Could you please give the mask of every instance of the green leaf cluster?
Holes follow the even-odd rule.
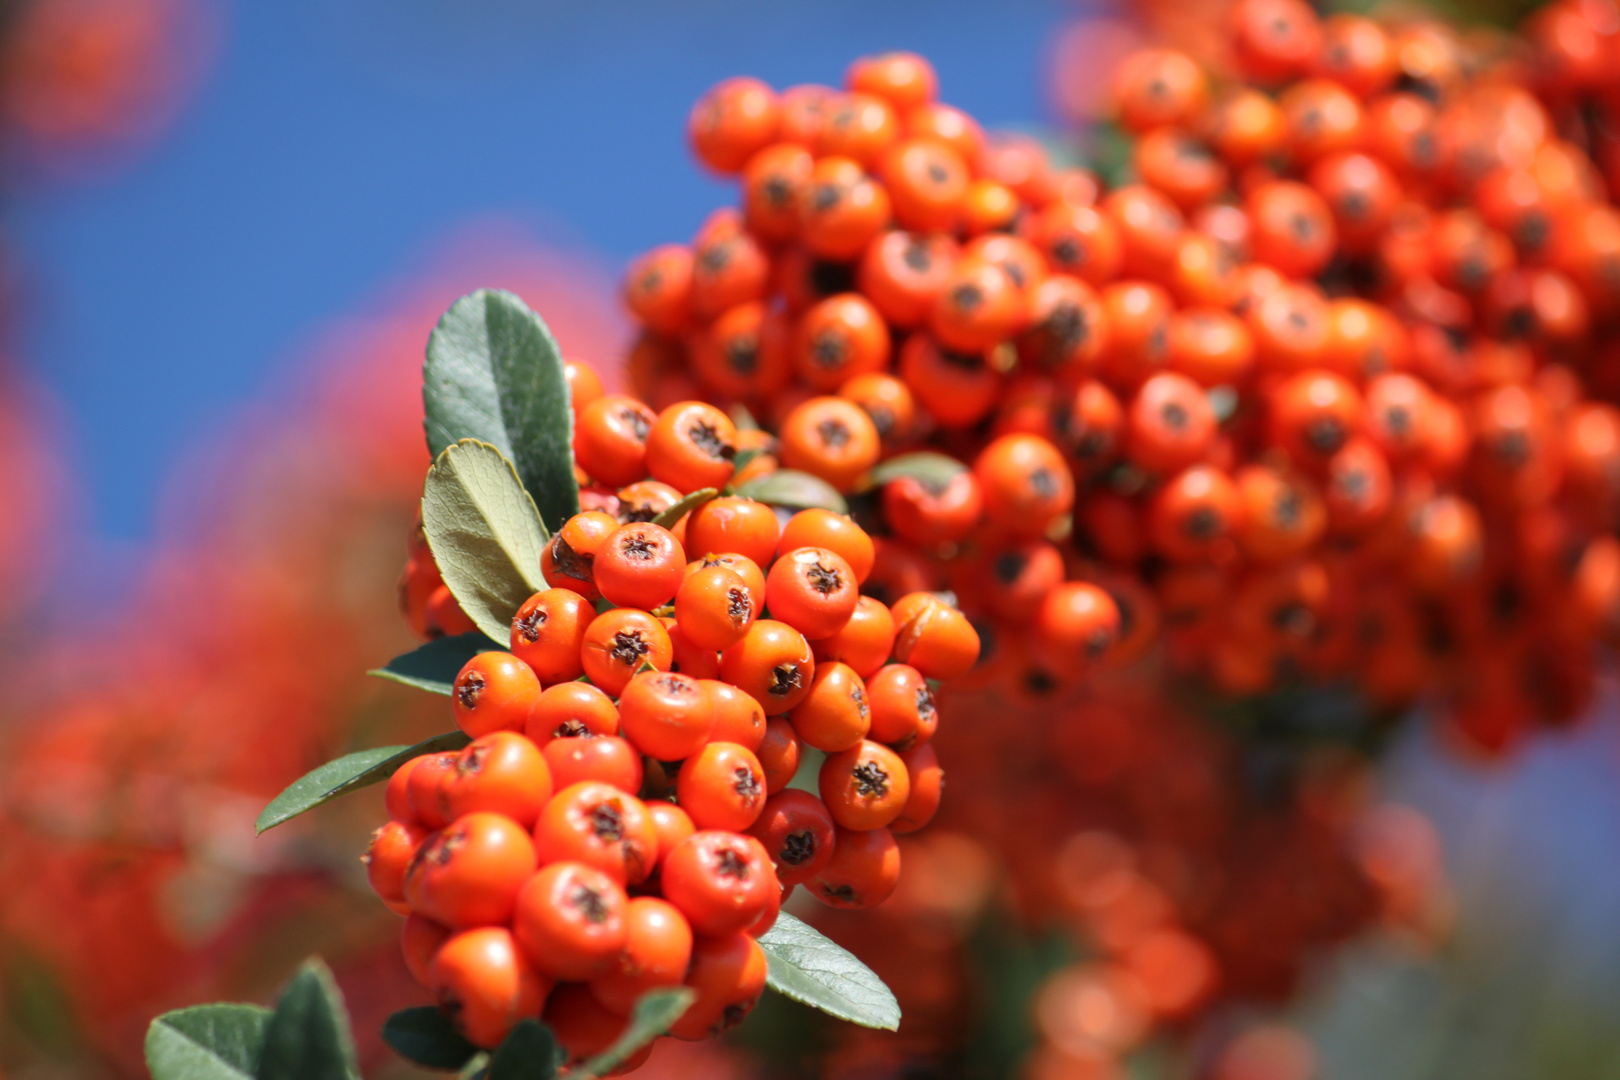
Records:
[[[150,1023],[145,1044],[146,1061],[153,1080],[350,1080],[358,1075],[348,1014],[329,970],[319,959],[308,960],[285,988],[273,1010],[250,1004],[208,1004],[167,1012]]]
[[[248,1004],[209,1004],[171,1011],[151,1021],[145,1046],[147,1064],[153,1080],[360,1080],[347,1009],[327,967],[318,959],[310,959],[283,990],[274,1009]],[[439,1010],[428,1006],[395,1012],[384,1025],[383,1038],[401,1057],[431,1069],[456,1070],[479,1080],[583,1080],[608,1073],[669,1029],[691,1004],[695,993],[684,986],[649,992],[637,1002],[624,1034],[604,1052],[565,1070],[565,1055],[550,1029],[536,1019],[523,1019],[493,1053],[486,1054],[461,1037]]]

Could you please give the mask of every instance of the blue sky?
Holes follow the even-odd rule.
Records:
[[[285,0],[275,4],[226,3],[224,35],[215,64],[175,127],[136,161],[96,181],[22,193],[6,209],[27,280],[19,359],[62,404],[62,442],[82,492],[81,522],[94,540],[136,548],[152,529],[153,502],[171,466],[267,386],[317,324],[359,306],[466,220],[495,215],[522,223],[540,236],[596,251],[615,270],[638,250],[688,234],[729,193],[690,163],[682,138],[687,110],[704,88],[728,74],[749,73],[776,83],[836,82],[852,55],[900,46],[926,52],[940,69],[944,96],[994,126],[1028,125],[1044,118],[1041,61],[1053,31],[1081,9],[1055,0],[949,0],[631,3],[494,0]]]

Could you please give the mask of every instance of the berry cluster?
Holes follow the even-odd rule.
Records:
[[[709,168],[741,179],[742,209],[717,211],[689,245],[658,247],[630,267],[623,292],[645,331],[630,357],[631,376],[650,401],[699,396],[751,406],[776,427],[780,462],[865,498],[855,513],[895,549],[890,572],[915,589],[953,588],[963,611],[989,633],[984,678],[1064,683],[1160,649],[1177,672],[1241,697],[1292,681],[1351,682],[1377,705],[1399,706],[1440,687],[1450,691],[1459,728],[1483,749],[1501,750],[1535,719],[1571,718],[1587,699],[1592,673],[1587,644],[1616,628],[1620,548],[1608,533],[1620,504],[1620,411],[1590,395],[1608,356],[1620,228],[1586,152],[1560,135],[1562,114],[1535,95],[1512,51],[1470,46],[1436,23],[1317,17],[1302,0],[1244,0],[1232,10],[1237,77],[1220,86],[1188,55],[1155,48],[1127,58],[1117,74],[1118,119],[1135,137],[1125,181],[1109,190],[1087,169],[1054,169],[1038,142],[985,137],[970,117],[935,100],[935,76],[924,59],[900,53],[856,62],[842,91],[727,80],[693,111],[691,142]],[[884,469],[927,450],[929,467]]]
[[[869,908],[891,895],[901,870],[894,834],[920,830],[939,807],[943,774],[930,741],[939,722],[930,681],[960,676],[977,661],[978,639],[964,615],[921,591],[887,606],[860,591],[876,560],[872,539],[848,517],[818,508],[783,513],[758,500],[715,492],[736,479],[740,437],[728,415],[700,401],[677,402],[656,413],[631,397],[605,394],[590,369],[569,363],[583,508],[544,547],[540,568],[549,584],[515,612],[508,650],[478,653],[456,675],[450,700],[457,725],[472,741],[462,750],[412,758],[393,775],[387,792],[391,821],[377,832],[366,860],[374,890],[408,918],[403,937],[408,962],[474,1044],[495,1047],[521,1017],[541,1015],[575,1059],[598,1053],[620,1034],[638,997],[652,988],[688,984],[699,997],[670,1033],[697,1040],[739,1023],[764,991],[765,957],[754,939],[768,930],[795,885],[834,907]],[[407,618],[428,635],[470,630],[418,532],[401,591]],[[806,790],[788,785],[812,765],[812,751],[823,756]]]

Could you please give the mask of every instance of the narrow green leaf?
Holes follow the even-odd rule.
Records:
[[[947,455],[928,451],[921,451],[896,456],[880,463],[871,470],[870,477],[871,487],[880,487],[901,477],[912,477],[927,487],[937,490],[943,489],[946,484],[957,475],[966,471],[967,466],[958,460]]]
[[[471,740],[465,733],[457,730],[424,741],[414,746],[389,746],[355,752],[321,766],[296,781],[268,804],[256,820],[256,833],[261,833],[343,794],[388,779],[400,765],[421,754],[460,749]]]
[[[769,504],[796,509],[817,508],[827,509],[839,513],[847,513],[847,504],[837,490],[823,480],[810,474],[793,470],[783,469],[740,485],[735,489],[738,495]]]
[[[581,1080],[585,1077],[599,1077],[617,1067],[648,1043],[666,1032],[672,1024],[684,1014],[695,998],[695,992],[686,987],[674,987],[666,989],[650,991],[638,1000],[633,1010],[631,1023],[620,1038],[604,1052],[586,1061],[575,1071],[570,1073],[570,1080]]]
[[[549,1027],[534,1019],[526,1019],[519,1022],[491,1057],[486,1080],[552,1080],[566,1056]]]
[[[539,564],[548,537],[533,501],[524,489],[512,465],[494,446],[466,439],[444,450],[427,473],[422,502],[423,525],[432,553],[447,586],[475,625],[495,642],[509,639],[511,621],[523,601],[546,587]]]
[[[370,675],[444,695],[450,694],[456,676],[469,659],[482,652],[506,648],[479,631],[458,635],[435,639],[410,652],[396,657],[380,668],[369,670]]]
[[[317,957],[307,960],[282,993],[267,1027],[257,1080],[348,1080],[357,1075],[355,1051],[346,1008],[329,968]]]
[[[882,981],[852,954],[800,920],[783,911],[772,929],[758,939],[768,958],[767,986],[795,1000],[861,1026],[886,1030],[897,1030],[901,1016],[897,999]]]
[[[385,1043],[403,1058],[428,1068],[451,1070],[463,1068],[480,1051],[456,1031],[451,1021],[434,1006],[423,1006],[400,1010],[389,1016],[382,1029],[382,1036]]]
[[[720,492],[714,488],[702,488],[688,494],[668,509],[655,516],[651,522],[665,528],[672,528],[685,515],[718,496]]]
[[[550,530],[555,531],[578,509],[578,489],[573,470],[571,405],[563,361],[558,346],[544,322],[514,294],[486,288],[459,299],[444,315],[429,338],[424,374],[425,426],[429,451],[436,457],[459,440],[471,438],[493,445],[513,464]]]
[[[258,1005],[215,1003],[175,1010],[156,1017],[149,1026],[145,1042],[145,1058],[153,1080],[253,1080],[257,1076],[271,1011]]]

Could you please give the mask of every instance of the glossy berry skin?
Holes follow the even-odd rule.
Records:
[[[436,952],[429,968],[429,984],[440,1007],[453,1017],[456,1028],[469,1042],[486,1049],[495,1049],[522,1018],[538,1015],[553,985],[533,968],[506,927],[493,926],[463,931],[448,938]]]
[[[1306,185],[1292,181],[1276,181],[1254,189],[1245,204],[1253,226],[1251,244],[1255,259],[1291,277],[1313,278],[1328,262],[1336,244],[1337,234],[1332,214],[1322,197]]]
[[[894,659],[914,667],[927,677],[946,680],[962,676],[977,662],[981,645],[978,633],[962,613],[929,593],[912,593],[898,600],[890,609],[897,628]]]
[[[1190,126],[1199,120],[1208,105],[1209,91],[1206,77],[1197,62],[1185,54],[1171,49],[1144,49],[1132,53],[1119,67],[1114,76],[1113,95],[1122,123],[1133,132],[1143,132],[1167,125]]]
[[[766,605],[775,618],[793,627],[809,638],[825,637],[843,627],[853,613],[859,598],[858,584],[853,571],[843,558],[828,549],[805,547],[786,553],[774,563],[766,577]]]
[[[444,782],[440,792],[447,819],[452,821],[474,812],[489,812],[502,815],[525,827],[531,826],[553,793],[549,766],[537,745],[524,735],[515,732],[501,731],[477,738],[459,753],[454,769]]]
[[[603,597],[615,605],[650,610],[671,601],[682,579],[687,561],[683,547],[668,529],[650,522],[635,522],[623,526],[608,536],[597,553],[594,566],[594,579]]]
[[[791,349],[794,368],[803,382],[815,390],[831,392],[853,377],[881,372],[887,368],[891,346],[889,331],[880,314],[870,301],[856,293],[841,293],[819,300],[802,314],[795,329]]]
[[[888,324],[904,328],[918,327],[926,320],[946,282],[959,253],[957,246],[949,237],[892,230],[882,234],[865,249],[856,273],[860,292]]]
[[[654,480],[641,480],[621,488],[615,495],[619,502],[618,517],[624,523],[652,520],[678,503],[682,496],[680,491],[669,484]]]
[[[662,761],[681,761],[694,753],[709,740],[715,724],[714,705],[702,681],[680,673],[668,672],[646,672],[632,677],[626,685],[619,701],[621,727],[625,736],[639,751]]]
[[[431,830],[443,828],[448,822],[442,795],[443,786],[454,770],[458,756],[456,752],[442,752],[437,754],[421,756],[410,763],[405,783],[405,797],[409,807],[409,819]]]
[[[446,926],[460,928],[502,924],[510,920],[516,896],[536,867],[535,848],[526,830],[511,819],[492,813],[475,811],[425,839],[409,866],[405,882],[405,896],[413,909]]]
[[[917,669],[905,664],[888,664],[878,671],[867,681],[867,696],[871,712],[871,723],[868,737],[901,752],[929,741],[937,728],[939,718],[937,705],[927,681]]]
[[[1026,303],[1016,282],[1004,267],[987,259],[963,259],[956,263],[939,294],[929,315],[928,329],[945,348],[960,352],[986,351],[1022,330],[1027,314]]]
[[[726,413],[704,402],[686,401],[670,405],[661,412],[649,432],[647,447],[647,469],[655,479],[671,485],[684,494],[705,487],[723,487],[731,480],[734,470],[731,459],[735,456],[737,431]]]
[[[674,906],[657,897],[642,896],[630,899],[625,908],[626,942],[613,967],[590,981],[590,993],[609,1011],[628,1017],[641,996],[654,989],[680,985],[687,974],[695,941],[690,926]]]
[[[937,75],[927,59],[915,53],[900,51],[892,51],[859,58],[850,64],[845,76],[845,84],[849,89],[880,97],[903,115],[927,106],[937,97]]]
[[[939,426],[951,429],[968,428],[982,420],[994,409],[1004,379],[991,362],[990,350],[957,351],[947,349],[927,334],[917,333],[908,337],[899,354],[899,375],[911,388],[918,402]]]
[[[690,317],[690,295],[694,255],[689,247],[679,244],[669,244],[654,248],[634,260],[626,272],[621,291],[625,304],[643,325],[664,334],[678,334],[686,327]],[[580,415],[595,402],[576,403],[576,432],[580,427]]]
[[[720,554],[708,553],[688,564],[686,571],[688,575],[717,566],[729,570],[741,578],[750,595],[756,615],[762,610],[765,598],[765,576],[756,561],[737,553],[725,552]]]
[[[618,608],[599,614],[587,627],[582,663],[585,673],[594,684],[610,695],[618,695],[645,663],[660,671],[669,669],[673,653],[669,636],[657,617],[636,609]]]
[[[757,79],[738,77],[722,81],[705,94],[693,108],[688,125],[688,134],[693,150],[706,166],[724,175],[739,172],[753,155],[770,143],[775,136],[780,115],[780,105],[776,95],[767,85]]]
[[[542,974],[555,979],[579,980],[592,978],[610,971],[627,938],[624,911],[628,901],[621,886],[602,872],[575,862],[552,863],[530,877],[518,895],[512,922],[514,936],[528,958]]]
[[[735,553],[743,555],[759,565],[768,565],[774,553],[780,536],[780,528],[773,510],[763,503],[737,496],[721,496],[703,504],[693,511],[687,520],[685,545],[694,559],[708,554]]]
[[[1152,376],[1144,383],[1127,410],[1126,442],[1128,456],[1142,468],[1155,472],[1170,473],[1195,463],[1207,453],[1218,431],[1214,413],[1203,390],[1190,379],[1170,372]]]
[[[861,678],[868,678],[884,665],[892,651],[896,634],[893,618],[887,607],[874,597],[862,596],[850,618],[840,630],[827,637],[810,641],[818,668],[825,662],[836,661],[846,664]]]
[[[712,679],[718,675],[718,652],[698,645],[689,639],[684,629],[674,617],[665,615],[661,619],[670,638],[672,647],[672,670],[696,679]]]
[[[658,841],[657,865],[661,868],[664,858],[683,840],[695,832],[695,827],[686,812],[675,804],[658,799],[651,799],[645,805],[653,822]]]
[[[644,778],[644,769],[641,756],[629,742],[619,736],[585,736],[552,739],[542,750],[552,777],[555,792],[585,781],[597,781],[608,784],[631,795],[640,792]]]
[[[862,831],[885,827],[897,818],[910,796],[909,777],[898,755],[883,745],[869,741],[842,752],[828,755],[819,773],[818,784],[821,796],[834,820],[841,828]]]
[[[805,744],[828,753],[838,752],[857,745],[865,737],[870,726],[870,713],[865,686],[860,677],[846,664],[834,662],[818,665],[808,694],[792,711],[790,718],[796,733]]]
[[[715,722],[709,741],[734,743],[756,752],[764,739],[767,721],[763,709],[757,701],[737,687],[719,680],[705,680],[704,684],[714,708]]]
[[[785,555],[805,546],[832,550],[847,562],[858,583],[864,582],[871,571],[875,555],[872,539],[863,529],[846,515],[819,508],[809,508],[795,513],[783,528],[778,545],[779,553]]]
[[[936,814],[942,798],[944,775],[933,745],[922,744],[898,755],[907,770],[909,782],[908,798],[898,817],[887,826],[893,834],[906,834],[922,830]]]
[[[592,478],[611,487],[619,487],[646,477],[647,439],[657,418],[654,412],[636,399],[622,395],[607,395],[592,402],[581,411],[573,441],[577,463]]]
[[[880,828],[864,831],[837,829],[832,859],[806,886],[817,898],[834,907],[858,909],[876,906],[889,898],[898,882],[900,871],[900,851],[889,829]]]
[[[618,710],[611,698],[599,688],[586,682],[570,681],[549,686],[543,690],[531,708],[525,724],[525,733],[532,742],[543,748],[553,740],[595,736],[615,735],[619,733]]]
[[[598,869],[623,886],[639,884],[654,870],[659,842],[653,822],[639,799],[606,783],[586,780],[563,789],[546,805],[534,828],[535,851],[540,865],[571,861]]]
[[[835,838],[835,824],[825,804],[818,798],[804,791],[789,789],[769,797],[759,816],[748,831],[763,844],[776,869],[778,880],[787,887],[805,882],[815,876],[832,858]]]
[[[784,622],[762,619],[755,622],[741,641],[721,653],[721,678],[745,691],[761,704],[767,716],[779,715],[795,707],[807,695],[814,672],[814,659],[808,643],[801,633]]]
[[[744,746],[726,742],[710,742],[682,763],[676,784],[677,797],[698,830],[744,831],[752,824],[762,810],[766,797],[764,772],[756,756]]]
[[[1293,376],[1277,388],[1272,397],[1270,413],[1271,436],[1275,443],[1288,451],[1294,460],[1307,469],[1321,469],[1353,437],[1359,433],[1362,426],[1363,408],[1360,394],[1348,380],[1328,372],[1310,371]]]
[[[1048,594],[1037,615],[1036,626],[1040,647],[1055,665],[1088,665],[1102,658],[1114,644],[1120,634],[1120,614],[1117,606],[1105,590],[1086,582],[1066,582]]]
[[[453,682],[451,696],[452,712],[459,728],[474,738],[496,731],[505,730],[517,731],[523,728],[529,710],[540,693],[540,683],[532,669],[510,653],[493,651],[477,655],[464,665]]]
[[[1012,434],[1002,436],[989,444],[975,460],[974,471],[984,496],[984,511],[992,525],[1002,534],[1023,537],[1039,536],[1072,509],[1074,494],[1073,478],[1061,455],[1051,443],[1035,435]]]
[[[832,260],[855,259],[890,224],[891,206],[887,191],[865,172],[861,164],[847,157],[821,157],[812,169],[807,196],[802,202],[799,226],[800,235],[807,249],[816,256]]]
[[[411,913],[405,919],[401,929],[401,949],[406,966],[414,980],[421,986],[431,989],[432,983],[431,966],[435,955],[452,933],[449,929],[419,914]]]
[[[740,931],[718,936],[700,937],[694,941],[691,964],[685,983],[697,992],[697,998],[682,1017],[670,1026],[670,1034],[675,1038],[692,1041],[714,1037],[742,1022],[764,994],[767,971],[766,957],[760,946],[747,934]]]
[[[1148,530],[1156,550],[1171,560],[1185,562],[1208,560],[1226,554],[1231,544],[1230,537],[1240,505],[1236,488],[1225,472],[1211,466],[1197,465],[1177,474],[1155,493],[1148,507]]]
[[[387,782],[385,789],[385,807],[390,819],[402,822],[415,822],[415,813],[410,803],[409,784],[410,777],[416,766],[427,759],[430,755],[419,755],[408,760],[396,769]]]
[[[685,574],[675,596],[675,619],[686,639],[697,647],[717,652],[739,641],[758,614],[753,598],[742,578],[723,566],[713,566]]]
[[[974,473],[963,470],[940,482],[929,482],[915,476],[899,476],[883,486],[881,498],[885,521],[893,532],[902,539],[919,546],[934,546],[963,539],[981,522],[984,510],[983,487]]]
[[[844,157],[855,161],[869,170],[875,168],[884,151],[899,136],[899,121],[894,108],[882,97],[858,92],[837,94],[829,99],[825,120],[817,136],[814,149],[819,157]]]
[[[971,179],[967,166],[955,150],[933,139],[905,139],[886,150],[878,167],[888,189],[897,222],[903,227],[921,232],[948,231],[959,221]]]
[[[765,733],[755,754],[764,772],[767,793],[773,795],[784,790],[797,773],[802,753],[802,743],[788,719],[782,716],[773,716],[768,719]]]
[[[753,837],[718,831],[699,831],[682,842],[666,857],[660,870],[664,897],[684,913],[697,935],[719,937],[748,928],[764,914],[772,893],[780,890],[765,849]]]
[[[781,428],[781,458],[784,466],[816,475],[841,491],[851,491],[877,461],[881,450],[881,440],[871,418],[857,405],[840,397],[827,396],[809,399],[792,410]]]
[[[535,594],[521,606],[513,619],[510,640],[511,653],[531,668],[543,686],[569,682],[582,674],[580,655],[586,628],[596,613],[584,597],[570,589],[550,588]]]
[[[366,853],[362,856],[371,888],[391,909],[397,911],[409,911],[405,903],[404,885],[407,869],[422,841],[430,834],[418,824],[390,820],[374,832]]]
[[[745,221],[750,231],[766,240],[779,243],[793,240],[797,236],[800,205],[807,192],[815,158],[803,147],[789,142],[780,142],[758,151],[747,162],[743,176],[743,201]]]

